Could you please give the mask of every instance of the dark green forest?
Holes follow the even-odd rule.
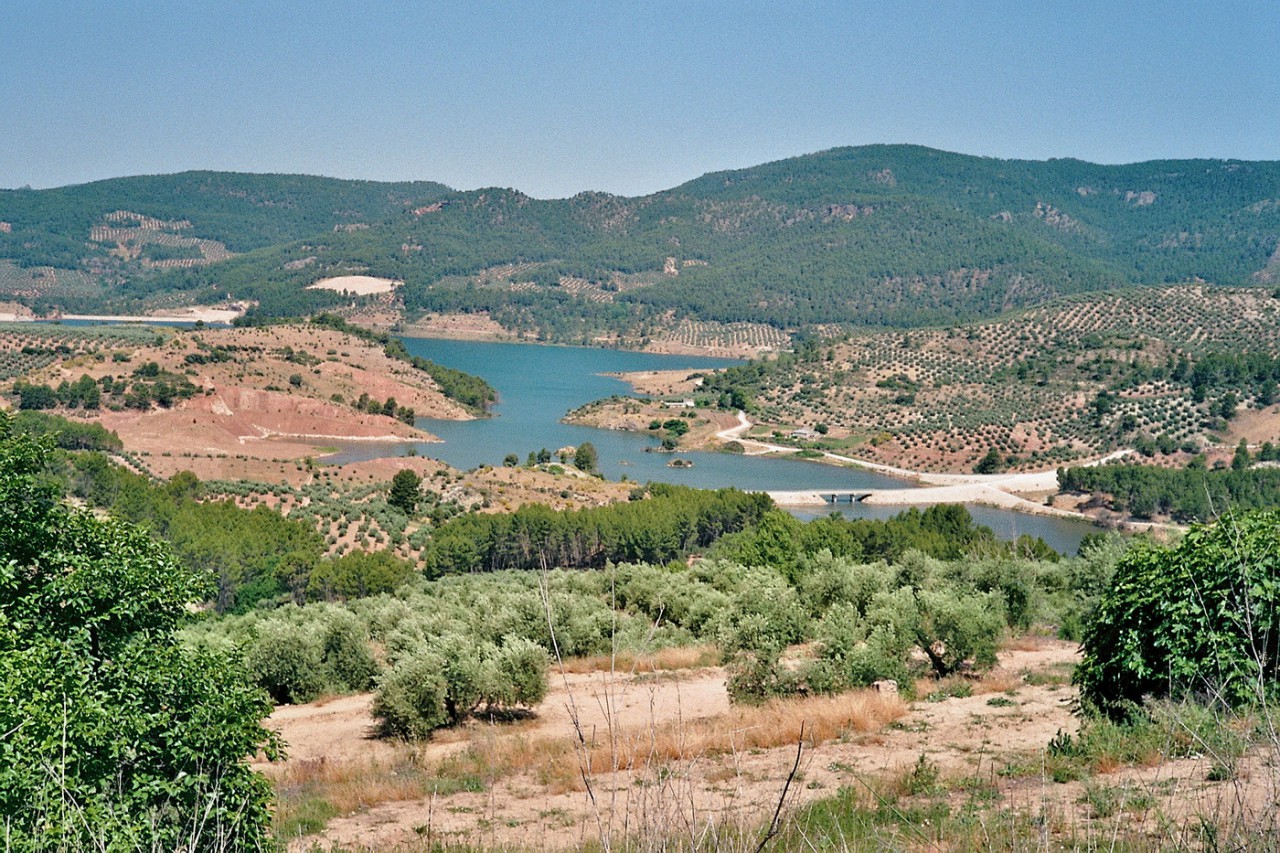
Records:
[[[46,190],[0,190],[0,219],[13,225],[12,233],[0,232],[0,257],[11,258],[21,266],[77,267],[86,257],[105,257],[106,249],[88,242],[89,229],[114,211],[127,211],[162,220],[190,222],[191,236],[223,242],[231,252],[242,253],[323,233],[340,224],[381,222],[411,206],[427,204],[452,192],[444,185],[428,182],[386,183],[294,175],[264,175],[215,172],[187,172],[182,174],[129,177]]]
[[[915,146],[840,148],[736,171],[715,173],[641,199],[586,192],[564,200],[540,200],[503,188],[454,193],[437,184],[380,184],[301,177],[200,173],[107,181],[54,191],[0,191],[0,218],[13,228],[0,236],[0,259],[80,270],[107,248],[86,242],[89,228],[114,209],[191,222],[190,235],[222,241],[239,256],[210,265],[168,270],[119,269],[109,299],[122,305],[175,294],[201,299],[229,295],[258,299],[264,316],[301,315],[340,303],[338,295],[302,289],[323,275],[355,270],[403,280],[402,296],[409,311],[488,311],[509,329],[536,329],[549,338],[574,339],[602,329],[640,333],[668,313],[705,321],[759,321],[790,330],[820,323],[910,326],[970,320],[1077,292],[1194,280],[1239,286],[1266,268],[1280,238],[1280,163],[1198,160],[1102,166],[1076,160],[1014,161],[953,154]],[[561,286],[565,277],[586,282],[590,294]]]
[[[1144,519],[1159,515],[1167,516],[1179,522],[1207,522],[1230,510],[1247,510],[1268,509],[1280,505],[1280,467],[1250,468],[1250,452],[1245,448],[1242,458],[1237,450],[1236,464],[1229,468],[1209,470],[1199,458],[1185,468],[1167,468],[1150,465],[1118,464],[1058,469],[1059,488],[1065,492],[1091,492],[1108,508]],[[1268,442],[1267,461],[1274,461],[1276,454]]]

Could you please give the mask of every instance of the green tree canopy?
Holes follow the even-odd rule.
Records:
[[[1175,549],[1147,546],[1133,549],[1120,561],[1083,638],[1084,657],[1076,675],[1084,702],[1113,716],[1124,716],[1147,696],[1205,696],[1232,706],[1258,701],[1275,692],[1280,671],[1280,511],[1271,510],[1225,517],[1213,526],[1193,528]]]
[[[574,464],[578,469],[588,473],[593,472],[598,468],[598,454],[594,445],[590,442],[583,442],[576,449],[574,457]]]
[[[174,631],[186,617],[186,605],[206,597],[210,583],[179,566],[163,548],[134,526],[67,507],[42,470],[52,441],[14,434],[10,418],[0,412],[0,733],[0,814],[5,815],[6,849],[261,849],[268,841],[270,786],[244,762],[262,747],[275,754],[277,742],[259,723],[271,709],[264,693],[248,684],[235,660],[209,651],[192,651],[178,644]]]
[[[407,515],[411,515],[415,512],[421,496],[421,477],[414,471],[410,469],[405,469],[400,471],[393,477],[388,495],[387,502]]]

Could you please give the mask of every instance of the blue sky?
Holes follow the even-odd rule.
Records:
[[[422,3],[136,2],[129,0],[0,0],[0,30],[7,35],[0,57],[0,186],[54,186],[122,175],[201,169],[304,173],[385,180],[430,179],[459,188],[513,186],[539,197],[562,197],[588,188],[632,195],[664,189],[709,171],[746,166],[841,145],[907,141],[971,154],[1038,159],[1069,156],[1100,162],[1192,157],[1280,159],[1280,5],[1271,0],[1073,2],[925,0],[824,2],[484,2]]]

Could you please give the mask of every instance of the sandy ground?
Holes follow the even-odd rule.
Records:
[[[437,837],[484,843],[520,843],[555,848],[597,836],[602,831],[669,829],[680,820],[740,819],[762,821],[771,813],[796,752],[794,745],[702,755],[653,768],[589,774],[592,789],[564,791],[540,782],[534,773],[496,781],[488,791],[385,803],[330,821],[324,833],[299,840],[291,849],[304,850],[313,843],[385,846],[418,840],[427,826]],[[906,772],[923,753],[946,774],[978,774],[998,759],[1041,752],[1058,730],[1073,731],[1077,725],[1070,711],[1074,692],[1060,684],[1027,685],[1020,674],[1028,671],[1064,673],[1077,659],[1073,645],[1045,639],[1026,648],[1004,652],[994,685],[1011,691],[1010,701],[990,705],[991,693],[940,702],[917,702],[891,729],[817,744],[802,754],[805,785],[791,788],[791,806],[883,773]],[[710,668],[656,677],[606,673],[551,675],[552,689],[533,719],[507,728],[477,724],[418,749],[417,756],[428,763],[451,755],[475,738],[574,739],[577,732],[606,741],[611,733],[721,719],[730,711],[721,668]],[[290,762],[364,762],[381,767],[393,766],[401,746],[373,740],[368,695],[280,709],[269,720],[290,744]]]
[[[28,308],[20,303],[6,302],[0,302],[0,322],[30,321],[35,319],[34,313]]]
[[[1223,815],[1247,807],[1255,820],[1264,820],[1276,796],[1277,780],[1264,755],[1246,757],[1236,782],[1211,782],[1211,759],[1203,756],[1143,766],[1120,767],[1084,781],[1055,784],[1044,770],[1048,745],[1057,735],[1076,733],[1075,691],[1064,682],[1078,658],[1074,644],[1042,639],[1022,642],[1000,654],[1000,667],[973,686],[973,696],[914,701],[888,728],[806,744],[799,756],[796,784],[783,788],[797,755],[796,744],[692,754],[636,770],[586,770],[571,751],[565,759],[588,784],[567,787],[533,772],[495,780],[484,791],[387,800],[330,820],[323,832],[291,841],[292,852],[329,848],[382,850],[447,841],[483,846],[554,850],[622,832],[642,838],[701,832],[728,821],[758,826],[768,821],[785,791],[783,813],[846,788],[864,792],[905,779],[922,758],[954,787],[991,787],[991,810],[1020,810],[1032,818],[1051,815],[1056,828],[1108,835],[1117,824],[1096,823],[1087,792],[1100,788],[1147,797],[1150,805],[1117,815],[1127,830],[1144,830],[1167,842],[1178,830],[1159,819],[1160,814],[1195,825],[1199,815]],[[328,768],[372,789],[411,756],[421,766],[454,756],[475,742],[498,749],[528,750],[531,743],[575,740],[579,731],[598,740],[669,730],[687,731],[732,718],[721,669],[711,668],[658,677],[623,674],[553,675],[553,689],[530,721],[502,725],[474,724],[419,747],[373,740],[368,695],[279,709],[269,720],[291,745],[290,765]],[[272,776],[284,775],[289,765],[263,767]],[[1025,769],[1008,777],[998,771],[1012,764]]]
[[[322,279],[306,288],[348,293],[362,296],[390,292],[404,282],[389,279],[360,275],[349,275]]]
[[[233,306],[194,306],[187,308],[158,311],[150,314],[138,315],[61,314],[47,319],[58,320],[75,320],[117,322],[165,322],[188,323],[199,321],[207,323],[229,323],[244,314],[247,306],[237,304]],[[29,310],[14,316],[0,312],[0,320],[39,320]]]
[[[464,340],[484,340],[505,341],[520,339],[496,322],[486,313],[467,314],[461,313],[427,314],[413,323],[403,325],[403,333],[408,336],[429,337]]]
[[[692,395],[702,383],[701,378],[691,378],[691,374],[699,371],[683,370],[655,370],[606,374],[623,380],[630,384],[637,393],[660,397],[684,395]]]

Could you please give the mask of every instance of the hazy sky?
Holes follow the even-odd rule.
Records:
[[[121,175],[201,169],[305,173],[357,178],[438,180],[457,188],[513,186],[539,197],[567,196],[588,188],[635,195],[666,188],[702,174],[843,145],[908,141],[965,153],[1037,159],[1070,156],[1101,162],[1190,157],[1280,159],[1280,8],[1275,0],[1088,1],[847,0],[843,2],[477,2],[181,2],[110,0],[0,0],[0,123],[0,187],[46,187]]]

